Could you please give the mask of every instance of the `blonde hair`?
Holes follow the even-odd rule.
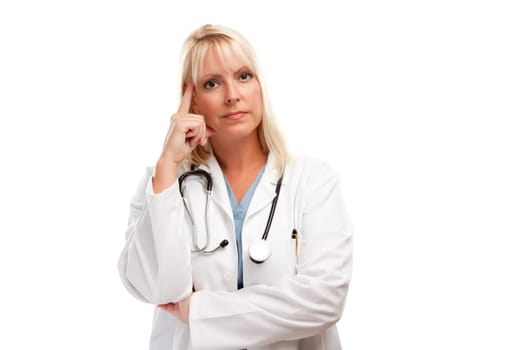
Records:
[[[275,159],[275,166],[280,172],[284,171],[284,167],[288,156],[285,140],[277,126],[262,76],[260,67],[253,49],[249,43],[239,32],[223,26],[207,24],[192,32],[183,44],[182,57],[182,73],[181,96],[184,92],[185,87],[190,78],[195,83],[202,72],[206,55],[212,47],[220,49],[227,44],[244,59],[258,81],[261,89],[262,109],[262,118],[257,130],[260,144],[264,152],[271,151]],[[211,152],[205,147],[198,145],[187,158],[193,164],[205,164]],[[190,113],[194,112],[191,106]]]

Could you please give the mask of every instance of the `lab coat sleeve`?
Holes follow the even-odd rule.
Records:
[[[280,341],[306,338],[318,334],[338,321],[343,311],[351,274],[352,262],[352,227],[344,205],[341,186],[338,178],[328,165],[324,164],[301,181],[300,191],[305,193],[301,210],[302,222],[302,238],[296,276],[284,279],[278,286],[260,285],[253,285],[235,292],[217,292],[206,290],[198,291],[193,295],[190,306],[190,328],[193,350],[213,349],[217,350],[269,345]]]
[[[142,301],[154,304],[162,304],[179,301],[189,295],[192,289],[191,264],[191,254],[189,244],[183,223],[184,211],[181,198],[178,189],[178,182],[159,194],[155,194],[152,189],[152,177],[153,169],[148,168],[146,174],[140,183],[136,192],[131,201],[130,214],[126,236],[126,244],[119,258],[118,267],[122,282],[131,294]]]

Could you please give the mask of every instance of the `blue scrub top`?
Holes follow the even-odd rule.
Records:
[[[264,165],[259,172],[256,178],[253,182],[239,204],[237,201],[230,185],[226,177],[224,177],[232,209],[234,219],[238,259],[238,289],[243,289],[243,271],[242,248],[242,228],[249,204],[265,169],[266,165]]]

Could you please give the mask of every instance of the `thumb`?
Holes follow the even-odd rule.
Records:
[[[208,126],[206,126],[206,138],[207,138],[215,134],[216,133],[214,129],[213,129]]]
[[[205,146],[207,142],[209,137],[215,134],[215,130],[214,130],[208,126],[206,126],[205,135],[206,136],[202,139],[201,144],[203,146]]]

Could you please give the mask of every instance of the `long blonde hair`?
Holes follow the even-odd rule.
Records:
[[[264,152],[271,151],[275,159],[275,166],[280,172],[284,171],[284,167],[288,156],[288,153],[284,138],[277,126],[262,76],[260,67],[253,49],[249,43],[241,34],[234,30],[223,26],[207,24],[199,28],[190,34],[184,43],[182,53],[182,74],[181,95],[184,93],[185,87],[190,78],[195,83],[202,72],[206,55],[211,48],[220,48],[227,44],[246,60],[249,67],[258,81],[261,88],[262,110],[262,118],[257,130],[260,143]],[[198,145],[192,152],[187,160],[194,164],[205,164],[211,152],[205,147]],[[190,112],[195,113],[191,107]]]

